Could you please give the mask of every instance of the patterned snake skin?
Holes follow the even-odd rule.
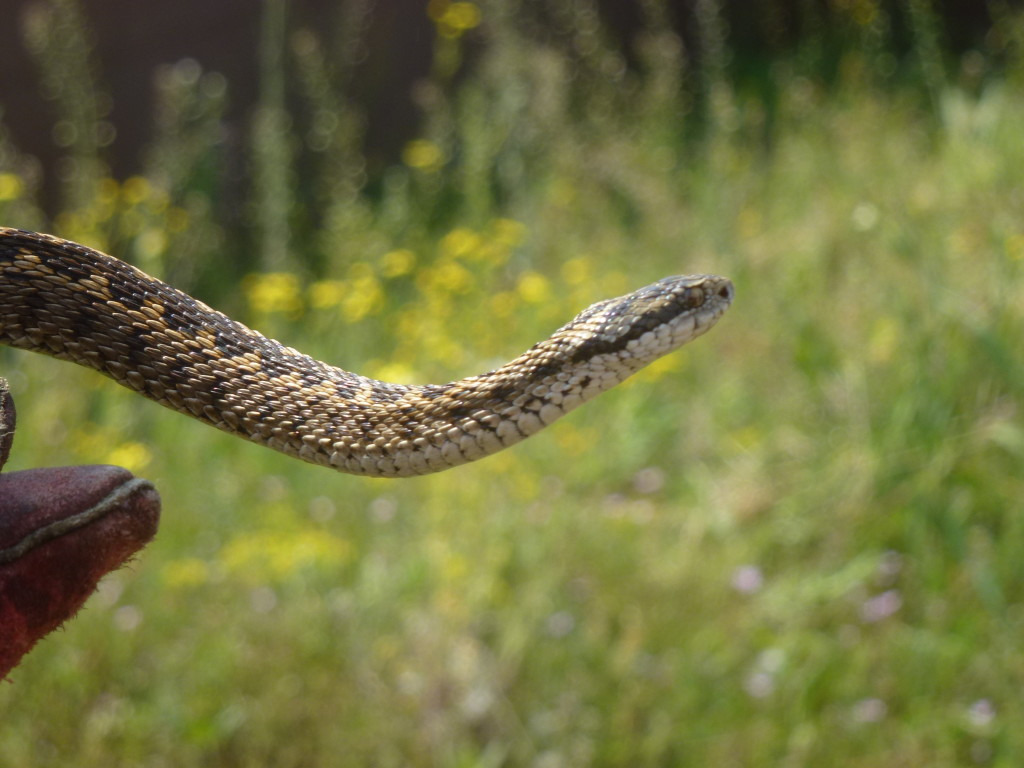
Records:
[[[53,356],[94,369],[165,406],[284,453],[345,472],[370,476],[411,476],[443,470],[492,454],[525,438],[655,360],[709,330],[733,301],[733,286],[727,278],[708,275],[669,277],[622,297],[594,304],[546,339],[494,371],[442,385],[406,386],[373,380],[333,367],[269,339],[122,261],[76,243],[33,232],[0,227],[0,343]]]

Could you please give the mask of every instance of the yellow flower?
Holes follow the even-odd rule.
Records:
[[[414,268],[416,260],[416,256],[411,250],[405,249],[398,249],[389,252],[383,255],[380,260],[380,266],[382,275],[387,278],[395,278],[408,274]]]
[[[355,279],[351,281],[351,289],[343,300],[341,306],[343,314],[347,322],[352,323],[358,322],[368,315],[379,311],[383,304],[384,295],[379,282],[371,273]]]
[[[17,174],[11,173],[2,173],[0,176],[0,201],[14,200],[20,197],[25,189],[22,180]]]
[[[412,168],[427,172],[435,172],[440,169],[444,162],[444,154],[440,147],[432,141],[421,139],[408,142],[403,150],[402,157],[405,164]]]
[[[348,292],[348,285],[345,281],[337,280],[322,280],[311,285],[309,289],[309,302],[315,309],[328,309],[340,305],[342,301]]]
[[[457,38],[466,31],[479,25],[481,21],[481,15],[479,7],[473,2],[441,0],[430,0],[427,11],[430,17],[437,25],[439,33],[444,37]]]
[[[98,229],[94,227],[95,221],[79,212],[64,211],[58,214],[55,219],[56,231],[61,236],[74,241],[87,243],[98,250],[105,251],[109,250],[105,235]]]
[[[480,8],[474,2],[452,2],[444,15],[443,21],[453,28],[462,31],[474,28],[479,25],[481,18]]]
[[[444,260],[438,262],[430,270],[421,270],[416,277],[416,285],[419,290],[428,301],[443,303],[448,295],[466,293],[472,286],[474,281],[473,276],[465,267],[454,261]],[[444,307],[438,307],[434,309],[444,311]]]
[[[136,442],[126,442],[117,446],[106,455],[106,463],[123,467],[134,473],[141,472],[151,462],[152,456],[150,451],[144,444]]]
[[[139,176],[132,176],[126,180],[122,186],[121,193],[126,204],[130,205],[137,205],[144,201],[151,193],[151,187],[149,182],[145,177]]]
[[[442,579],[449,582],[460,582],[464,580],[469,572],[469,565],[464,557],[458,553],[448,551],[441,557],[440,568],[440,574]]]
[[[367,364],[366,369],[375,378],[381,381],[398,384],[414,384],[422,379],[409,365],[398,362],[387,362],[376,360]]]
[[[734,431],[729,435],[737,446],[742,450],[746,452],[756,450],[763,441],[763,433],[757,427],[751,426],[742,427]]]
[[[248,275],[242,283],[249,303],[259,313],[282,313],[292,315],[300,314],[302,307],[301,290],[298,278],[294,274],[284,273],[266,273]]]
[[[523,274],[519,279],[516,290],[520,297],[525,301],[529,303],[540,303],[546,300],[550,294],[550,284],[546,277],[539,273],[530,271]]]
[[[467,228],[459,227],[447,234],[440,242],[440,248],[442,255],[451,258],[458,258],[466,256],[479,247],[481,239],[477,233]]]

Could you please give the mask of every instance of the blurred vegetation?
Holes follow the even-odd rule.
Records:
[[[448,381],[506,360],[590,303],[672,273],[710,271],[734,277],[738,302],[713,332],[521,446],[477,464],[421,480],[377,481],[334,475],[216,432],[136,398],[94,374],[46,358],[0,349],[21,413],[11,469],[46,464],[117,462],[156,481],[165,503],[161,534],[131,568],[111,576],[79,617],[33,652],[0,689],[0,752],[11,765],[362,765],[476,766],[681,765],[1015,765],[1024,748],[1021,638],[1024,628],[1023,399],[1024,148],[1020,18],[1004,2],[989,47],[948,55],[941,21],[923,0],[900,5],[915,33],[905,56],[889,37],[889,16],[872,0],[833,3],[850,21],[833,69],[799,51],[772,61],[749,88],[716,0],[700,0],[703,59],[690,63],[658,0],[640,2],[645,19],[631,64],[587,1],[565,3],[540,35],[513,3],[432,1],[426,8],[437,29],[434,72],[417,90],[424,122],[398,163],[371,175],[360,150],[367,126],[347,98],[353,64],[316,30],[291,27],[283,0],[265,3],[263,99],[249,135],[251,194],[242,209],[224,209],[218,195],[224,150],[217,126],[232,85],[186,60],[161,73],[157,136],[142,175],[114,180],[103,169],[102,87],[90,80],[87,35],[69,0],[51,0],[26,28],[62,117],[53,134],[67,151],[63,210],[49,220],[38,205],[34,164],[0,135],[0,222],[49,230],[122,256],[293,346],[361,373],[396,381]],[[348,2],[341,50],[355,51],[366,3]],[[302,109],[286,110],[283,92],[301,98]]]

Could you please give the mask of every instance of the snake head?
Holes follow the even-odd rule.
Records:
[[[668,277],[623,296],[593,304],[551,337],[566,340],[573,346],[572,360],[578,364],[603,356],[613,355],[630,374],[709,330],[732,303],[734,296],[733,283],[726,278],[713,275],[686,275]]]

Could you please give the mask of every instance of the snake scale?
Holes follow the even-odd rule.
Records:
[[[731,305],[734,287],[727,278],[709,275],[668,277],[625,296],[596,303],[547,338],[496,370],[441,385],[405,386],[373,380],[318,361],[250,329],[184,293],[115,258],[79,244],[35,232],[0,227],[0,343],[53,356],[94,369],[153,400],[219,428],[304,460],[358,475],[397,477],[437,472],[492,454],[525,438],[655,360],[707,331]]]

